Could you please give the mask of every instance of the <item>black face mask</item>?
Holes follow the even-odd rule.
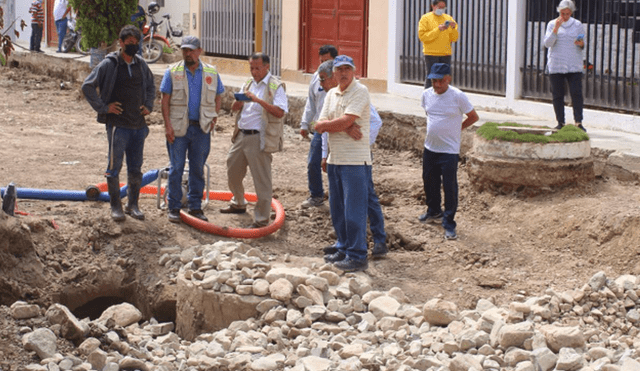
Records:
[[[129,45],[125,45],[124,52],[126,54],[132,57],[137,53],[139,49],[139,45],[137,44],[127,44]]]

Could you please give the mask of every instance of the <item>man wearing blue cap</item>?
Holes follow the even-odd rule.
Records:
[[[462,91],[450,85],[451,79],[451,72],[449,64],[437,63],[432,66],[428,77],[432,83],[432,87],[424,90],[421,104],[427,115],[427,130],[423,155],[423,181],[427,207],[427,211],[418,218],[422,222],[441,223],[445,230],[445,239],[452,240],[457,239],[455,216],[458,200],[457,168],[461,138],[461,131],[476,122],[479,118],[468,98]],[[442,184],[444,192],[444,214],[441,205],[441,198],[440,189]],[[465,114],[467,119],[462,120]]]
[[[181,221],[180,212],[182,205],[182,178],[186,159],[189,159],[188,198],[189,214],[204,221],[209,221],[202,211],[201,204],[205,184],[204,173],[204,166],[210,151],[211,137],[221,105],[221,96],[225,89],[215,67],[200,61],[199,57],[202,51],[199,38],[190,35],[183,38],[181,44],[183,60],[167,68],[160,87],[162,95],[162,112],[165,125],[165,133],[171,165],[168,183],[168,220],[177,224]]]
[[[369,144],[370,112],[370,98],[367,88],[355,80],[355,65],[352,58],[345,55],[339,55],[334,59],[333,70],[339,85],[328,92],[318,121],[312,129],[321,134],[325,132],[329,133],[328,140],[330,151],[327,161],[327,170],[330,196],[329,201],[332,221],[337,237],[337,241],[334,246],[338,252],[325,255],[325,261],[346,272],[364,270],[368,267],[367,256],[366,228],[368,199],[367,177],[367,166],[371,166],[371,157]]]

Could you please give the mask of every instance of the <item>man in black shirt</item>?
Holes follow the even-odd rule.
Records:
[[[144,215],[137,206],[141,185],[144,142],[149,131],[144,117],[152,111],[155,94],[155,87],[152,73],[144,60],[137,55],[141,33],[135,26],[127,25],[121,31],[119,37],[121,51],[109,54],[91,73],[84,81],[82,89],[87,100],[98,114],[98,122],[105,123],[109,145],[107,169],[105,173],[110,199],[112,220],[123,221],[126,213],[139,220],[144,220]],[[120,194],[119,175],[126,154],[128,181],[128,203],[123,212]]]

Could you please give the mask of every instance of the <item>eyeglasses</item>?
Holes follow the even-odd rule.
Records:
[[[319,81],[322,82],[326,81],[328,78],[319,78]]]

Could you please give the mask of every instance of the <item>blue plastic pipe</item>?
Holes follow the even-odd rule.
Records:
[[[88,199],[85,191],[52,190],[44,189],[16,188],[17,194],[17,198],[26,199],[33,199],[59,201],[88,201]],[[155,169],[149,171],[143,175],[141,186],[145,186],[156,180],[159,173],[159,169]],[[108,192],[101,192],[97,200],[104,201],[109,201],[109,197]],[[124,185],[121,189],[120,193],[122,198],[126,197],[128,186]],[[0,196],[3,196],[6,188],[0,188]]]

